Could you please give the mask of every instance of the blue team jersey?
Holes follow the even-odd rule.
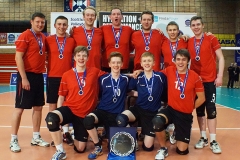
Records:
[[[151,101],[148,100],[150,95],[150,94],[147,87],[146,80],[147,80],[148,86],[151,87],[152,82],[152,78],[149,80],[145,79],[144,73],[139,74],[138,78],[136,79],[131,79],[129,84],[129,88],[130,90],[134,90],[138,92],[138,96],[137,98],[136,105],[142,108],[150,111],[155,112],[161,107],[161,101],[164,99],[162,98],[167,96],[167,82],[166,77],[163,73],[159,72],[153,72],[154,74],[154,79],[152,89],[152,96],[153,100]]]
[[[99,106],[98,104],[97,109],[100,109],[106,111],[110,113],[116,113],[118,114],[124,111],[125,107],[125,101],[126,95],[128,88],[129,77],[122,75],[121,74],[119,78],[120,78],[118,90],[117,91],[117,86],[118,82],[115,80],[111,81],[111,74],[107,74],[102,76],[101,76],[99,81],[100,85],[100,94],[101,96]],[[113,87],[114,87],[115,91],[116,100],[115,104],[113,101],[114,97],[114,92]],[[111,85],[113,84],[114,86]]]

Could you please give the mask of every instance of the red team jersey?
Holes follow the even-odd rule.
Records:
[[[164,35],[159,33],[160,32],[156,30],[152,30],[152,34],[149,45],[150,49],[148,52],[150,52],[154,55],[155,61],[155,66],[154,64],[153,69],[154,71],[158,71],[160,70],[160,66],[162,49],[162,45],[164,40],[167,39]],[[141,55],[145,52],[145,42],[141,32],[141,30],[137,31],[132,34],[132,40],[131,38],[132,44],[133,44],[135,49],[134,66],[134,70],[142,69],[140,62],[141,62]],[[149,37],[149,33],[146,33],[145,36],[147,38]]]
[[[198,61],[195,60],[196,54],[194,42],[195,37],[190,38],[188,42],[188,49],[190,53],[191,59],[191,64],[190,68],[200,75],[204,83],[205,82],[211,82],[215,81],[217,75],[216,64],[216,55],[215,51],[221,47],[216,37],[212,35],[208,36],[205,34],[204,33],[204,38],[200,47],[200,52],[199,57],[200,55],[200,60]],[[196,41],[196,45],[199,46],[200,40],[201,39],[197,39]]]
[[[48,77],[62,77],[63,73],[67,71],[72,68],[72,57],[75,46],[75,42],[73,38],[70,37],[66,38],[66,40],[63,53],[63,57],[61,60],[59,57],[60,53],[58,47],[58,45],[56,39],[56,35],[53,35],[46,38],[46,45],[48,56]],[[60,46],[62,46],[64,41],[64,37],[58,37],[58,39]]]
[[[37,37],[42,39],[42,55],[39,54],[40,48],[38,42],[34,36],[34,34],[29,30],[31,29],[28,29],[22,33],[18,38],[15,43],[17,52],[22,52],[25,54],[23,55],[24,67],[26,72],[41,73],[45,72],[45,61],[46,57],[45,50],[45,40],[46,38],[44,34],[42,33],[36,34]]]
[[[98,78],[104,74],[106,73],[94,67],[91,67],[86,69],[86,77],[84,81],[82,78],[84,73],[83,72],[79,73],[78,74],[83,85],[83,95],[79,95],[78,93],[80,89],[78,85],[77,79],[74,70],[72,69],[64,73],[62,77],[59,89],[59,93],[58,94],[65,97],[65,100],[62,106],[68,106],[74,114],[82,118],[83,118],[92,111],[96,107],[98,98]]]
[[[166,39],[165,39],[162,46],[162,52],[164,59],[164,64],[165,68],[169,66],[175,66],[175,63],[172,61],[173,59],[170,43],[172,44],[172,48],[176,50],[177,52],[180,49],[187,49],[187,46],[188,42],[186,42],[182,39],[179,39],[177,45],[177,49],[176,46],[176,42],[170,42],[170,40]]]
[[[193,71],[192,70],[188,70],[188,77],[185,88],[184,95],[185,93],[185,98],[183,99],[180,98],[180,94],[181,94],[177,78],[176,71],[176,67],[172,66],[168,66],[170,67],[164,69],[163,72],[167,77],[168,89],[168,105],[172,107],[174,109],[180,112],[187,113],[192,113],[195,104],[196,92],[204,92],[204,88],[200,76]],[[185,78],[185,74],[179,74],[181,83],[181,86]]]
[[[94,27],[94,33],[91,44],[91,50],[89,50],[89,55],[87,63],[87,67],[94,67],[100,69],[101,67],[101,57],[102,59],[101,52],[102,40],[103,36],[102,31],[101,29],[97,28]],[[76,45],[79,46],[83,46],[87,47],[88,45],[88,41],[84,31],[84,28],[81,26],[80,26],[76,28],[73,28],[73,37],[76,42]],[[89,39],[90,38],[92,37],[92,30],[86,30]]]
[[[105,26],[101,26],[102,32],[103,30],[104,39],[103,44],[104,42],[103,49],[102,66],[108,68],[109,68],[108,62],[108,58],[111,52],[115,52],[113,51],[119,52],[122,54],[123,58],[123,65],[121,69],[128,69],[130,57],[130,52],[132,51],[131,42],[131,36],[133,32],[132,28],[128,26],[122,26],[122,29],[120,37],[118,44],[119,44],[119,48],[115,48],[116,40],[115,42],[114,34],[112,30],[112,25],[103,25]],[[116,37],[117,36],[119,36],[119,34],[120,28],[116,28],[114,29]]]

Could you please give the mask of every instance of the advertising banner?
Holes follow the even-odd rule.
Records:
[[[91,6],[95,7],[96,5],[96,0],[64,0],[64,12],[82,12],[87,6]]]
[[[238,65],[239,67],[240,65],[240,50],[235,50],[235,61]],[[240,47],[240,33],[235,35],[236,39],[236,47]]]

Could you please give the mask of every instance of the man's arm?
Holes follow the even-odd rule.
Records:
[[[61,107],[64,101],[65,97],[60,95],[59,95],[57,103],[57,108]]]
[[[222,81],[224,68],[224,62],[225,64],[224,60],[224,56],[223,56],[221,48],[220,48],[215,51],[215,52],[217,56],[219,62],[218,63],[218,72],[217,77],[215,81],[216,88],[217,87],[222,85]]]
[[[20,52],[16,51],[15,58],[16,64],[19,72],[22,79],[22,88],[26,90],[30,90],[30,84],[27,78],[24,66],[23,58],[24,54],[24,52]]]
[[[205,99],[205,93],[203,92],[196,92],[197,97],[198,97],[195,101],[195,108],[197,108],[202,104],[204,103]]]

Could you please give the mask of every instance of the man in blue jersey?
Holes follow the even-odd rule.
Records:
[[[167,84],[166,77],[163,73],[153,71],[153,67],[155,63],[153,54],[149,52],[144,52],[141,56],[141,65],[145,71],[138,75],[137,79],[131,79],[129,83],[129,89],[137,91],[138,93],[136,104],[134,107],[129,108],[129,110],[126,110],[117,116],[116,120],[119,127],[127,126],[129,122],[134,122],[140,120],[142,128],[142,132],[145,136],[143,142],[142,148],[146,151],[152,151],[154,148],[154,141],[155,133],[153,129],[152,119],[158,111],[161,106],[161,100],[166,101],[167,87],[166,89]]]
[[[126,96],[128,85],[128,77],[120,74],[120,70],[123,64],[123,58],[120,52],[112,52],[109,57],[108,62],[109,62],[109,66],[111,69],[111,73],[103,75],[99,80],[101,97],[100,102],[97,107],[97,109],[85,117],[84,121],[84,125],[88,132],[95,146],[95,149],[89,154],[88,158],[90,159],[94,159],[101,155],[102,155],[102,146],[101,141],[98,137],[97,130],[95,127],[96,124],[103,124],[105,127],[107,136],[108,138],[109,132],[109,127],[116,127],[118,126],[115,119],[118,114],[124,111],[125,106],[124,104]]]

